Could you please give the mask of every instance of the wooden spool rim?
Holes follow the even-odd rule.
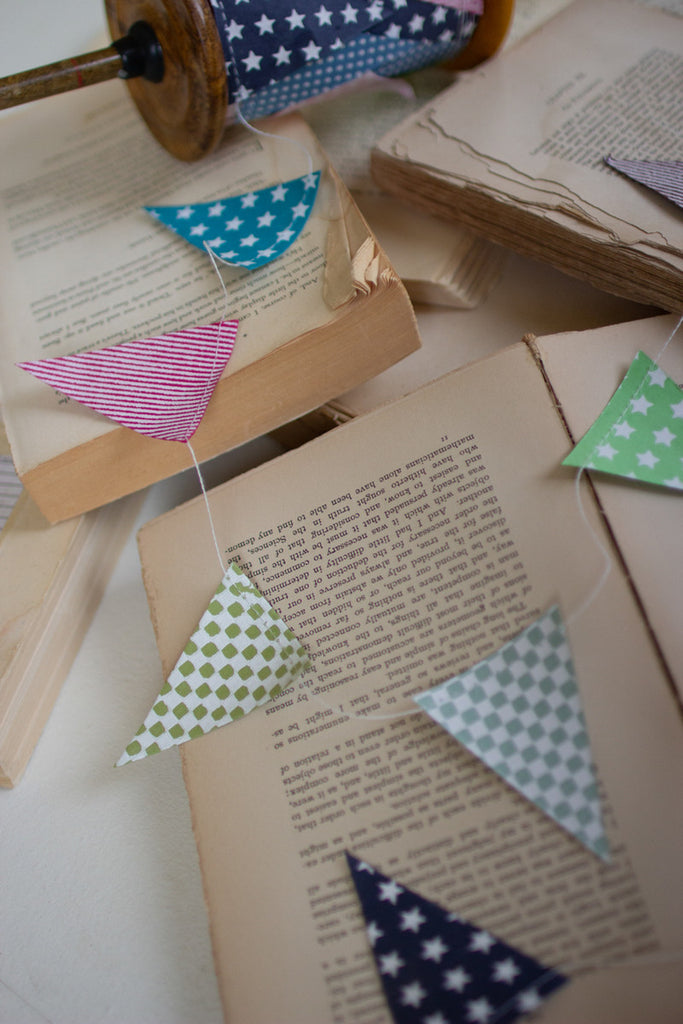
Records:
[[[450,70],[457,71],[470,69],[493,56],[503,43],[511,22],[514,9],[514,0],[484,0],[484,11],[467,46],[445,65]]]
[[[105,10],[112,38],[118,39],[126,35],[135,22],[144,21],[154,30],[162,50],[164,63],[164,77],[160,83],[153,83],[141,78],[129,79],[127,83],[130,93],[150,131],[163,147],[183,161],[195,161],[207,155],[216,147],[224,132],[228,103],[227,81],[224,55],[211,7],[207,0],[105,0]]]

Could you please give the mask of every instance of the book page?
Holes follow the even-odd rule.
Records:
[[[573,0],[515,0],[514,12],[510,28],[504,43],[504,48],[509,48],[526,36],[569,4]]]
[[[0,165],[0,256],[4,270],[0,283],[1,374],[6,423],[13,450],[24,471],[69,448],[116,429],[113,423],[58,395],[13,365],[17,360],[43,358],[138,339],[228,317],[240,319],[239,339],[224,375],[230,375],[298,335],[329,320],[334,314],[325,299],[325,283],[331,293],[349,298],[349,261],[327,261],[328,234],[338,234],[340,216],[335,185],[324,175],[314,213],[296,243],[281,259],[256,271],[222,267],[227,295],[208,255],[192,247],[159,224],[142,208],[146,205],[199,202],[260,188],[307,173],[309,153],[315,169],[326,165],[312,133],[296,115],[261,126],[283,136],[286,142],[233,127],[215,154],[192,166],[174,159],[154,141],[119,81],[47,99],[6,117],[0,126],[4,157]]]
[[[683,549],[681,538],[683,511],[680,494],[664,488],[657,488],[593,472],[591,478],[617,538],[617,542],[683,701],[683,631],[680,620]],[[656,317],[635,323],[603,328],[596,332],[582,332],[535,339],[535,344],[575,441],[579,440],[601,413],[621,382],[630,363],[639,350],[645,351],[676,383],[683,384],[683,337],[679,328],[671,338],[678,321],[673,317]]]
[[[366,415],[210,493],[219,546],[240,563],[310,651],[314,668],[279,698],[237,723],[181,747],[209,910],[217,968],[227,1022],[389,1021],[342,853],[346,848],[416,890],[547,962],[575,968],[576,978],[543,1009],[547,1021],[675,1021],[682,994],[676,966],[588,971],[586,967],[625,962],[682,942],[679,870],[683,810],[669,795],[683,756],[683,729],[658,659],[625,580],[614,572],[586,612],[580,612],[600,575],[590,534],[576,503],[572,479],[558,468],[568,437],[528,347],[521,344],[443,378],[398,402]],[[492,652],[555,602],[566,620],[599,778],[613,861],[607,866],[495,776],[420,712],[409,695],[435,685]],[[143,570],[165,674],[171,669],[221,576],[203,507],[195,501],[144,527],[139,537]],[[613,1016],[590,1015],[605,999]],[[588,520],[600,529],[591,505]]]
[[[402,201],[386,195],[373,181],[370,171],[370,151],[383,134],[454,81],[455,73],[439,67],[432,67],[401,79],[379,80],[361,91],[323,99],[304,107],[302,113],[331,159],[333,164],[352,194],[406,287],[413,302],[467,308],[479,305],[499,278],[504,257],[500,250],[471,232],[415,210]]]
[[[683,68],[683,38],[679,20],[664,12],[624,0],[576,0],[523,41],[462,80],[381,142],[379,148],[462,182],[474,181],[502,200],[512,196],[520,202],[532,201],[546,217],[556,210],[612,230],[630,244],[640,243],[680,254],[683,247],[683,231],[675,207],[605,167],[604,158],[609,155],[666,160],[679,158],[680,107],[668,100],[679,93]]]

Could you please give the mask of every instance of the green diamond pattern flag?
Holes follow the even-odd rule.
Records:
[[[609,861],[609,849],[604,829],[589,741],[564,625],[556,605],[503,647],[465,672],[413,698],[423,710],[507,782],[600,857]]]
[[[228,569],[212,600],[163,687],[145,720],[117,763],[117,767],[203,735],[216,728],[236,720],[280,694],[309,663],[307,653],[277,613],[234,563]]]
[[[644,352],[639,352],[618,389],[594,424],[565,459],[563,464],[591,469],[677,490],[683,490],[683,391]]]

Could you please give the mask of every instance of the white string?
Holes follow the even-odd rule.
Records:
[[[597,598],[606,583],[612,568],[612,558],[610,552],[593,526],[590,522],[586,513],[581,494],[580,481],[585,468],[580,467],[575,478],[575,496],[581,520],[591,536],[596,546],[602,555],[604,560],[603,570],[597,583],[577,608],[572,611],[566,618],[567,625],[582,615],[585,611]]]
[[[310,695],[328,709],[340,716],[350,720],[373,721],[391,721],[404,718],[416,714],[424,714],[423,709],[419,707],[408,709],[404,711],[385,714],[364,714],[362,712],[346,712],[339,706],[328,703],[320,694],[310,689]]]
[[[236,117],[243,126],[256,135],[271,139],[296,146],[304,152],[306,156],[308,165],[308,174],[312,173],[313,167],[313,160],[310,152],[304,143],[297,139],[284,135],[268,132],[258,128],[252,124],[245,118],[240,109],[238,100],[235,101],[235,109]]]
[[[186,443],[191,455],[200,485],[206,508],[211,532],[223,577],[227,570],[223,560],[222,553],[218,541],[204,480],[196,454],[189,439]],[[214,368],[218,356],[221,334],[225,322],[228,318],[229,300],[227,289],[216,263],[214,253],[205,242],[205,248],[209,256],[223,291],[225,301],[224,312],[219,322],[219,327],[214,354]],[[200,398],[198,404],[198,409],[200,409],[204,399]],[[209,387],[207,378],[207,389]]]
[[[189,439],[186,443],[188,448],[191,453],[199,480],[207,511],[211,532],[219,563],[221,567],[223,577],[227,571],[227,568],[223,562],[222,553],[218,542],[210,507],[207,492],[201,470],[193,448]]]
[[[223,319],[227,319],[229,307],[229,297],[226,285],[218,267],[217,262],[220,258],[209,245],[205,240],[204,247],[211,260],[215,272],[217,276],[222,289],[225,301]],[[226,261],[220,261],[225,263]]]
[[[291,144],[296,146],[303,150],[306,155],[308,164],[308,174],[312,173],[313,167],[313,162],[311,154],[305,144],[296,139],[291,138],[287,136],[281,136],[275,133],[270,133],[257,128],[246,119],[242,113],[240,106],[240,100],[238,95],[235,96],[234,105],[235,117],[246,129],[256,135],[282,142]],[[231,62],[234,75],[239,83],[240,79],[238,69],[238,65],[233,48],[228,39],[228,44],[230,51]]]

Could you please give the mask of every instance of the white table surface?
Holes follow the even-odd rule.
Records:
[[[162,679],[132,534],[26,773],[14,790],[0,790],[0,1024],[217,1024],[222,1021],[197,858],[177,749],[115,771],[112,766],[158,693]],[[643,311],[512,256],[503,279],[482,308],[469,312],[422,310],[419,315],[426,346],[434,346],[440,364],[471,358],[473,343],[483,356],[531,331],[542,334],[642,316]],[[86,51],[105,23],[101,0],[0,0],[0,75]],[[263,438],[211,464],[206,470],[209,485],[274,455],[279,449]],[[138,525],[198,491],[193,471],[150,489]],[[405,386],[408,363],[386,375],[388,396]]]

